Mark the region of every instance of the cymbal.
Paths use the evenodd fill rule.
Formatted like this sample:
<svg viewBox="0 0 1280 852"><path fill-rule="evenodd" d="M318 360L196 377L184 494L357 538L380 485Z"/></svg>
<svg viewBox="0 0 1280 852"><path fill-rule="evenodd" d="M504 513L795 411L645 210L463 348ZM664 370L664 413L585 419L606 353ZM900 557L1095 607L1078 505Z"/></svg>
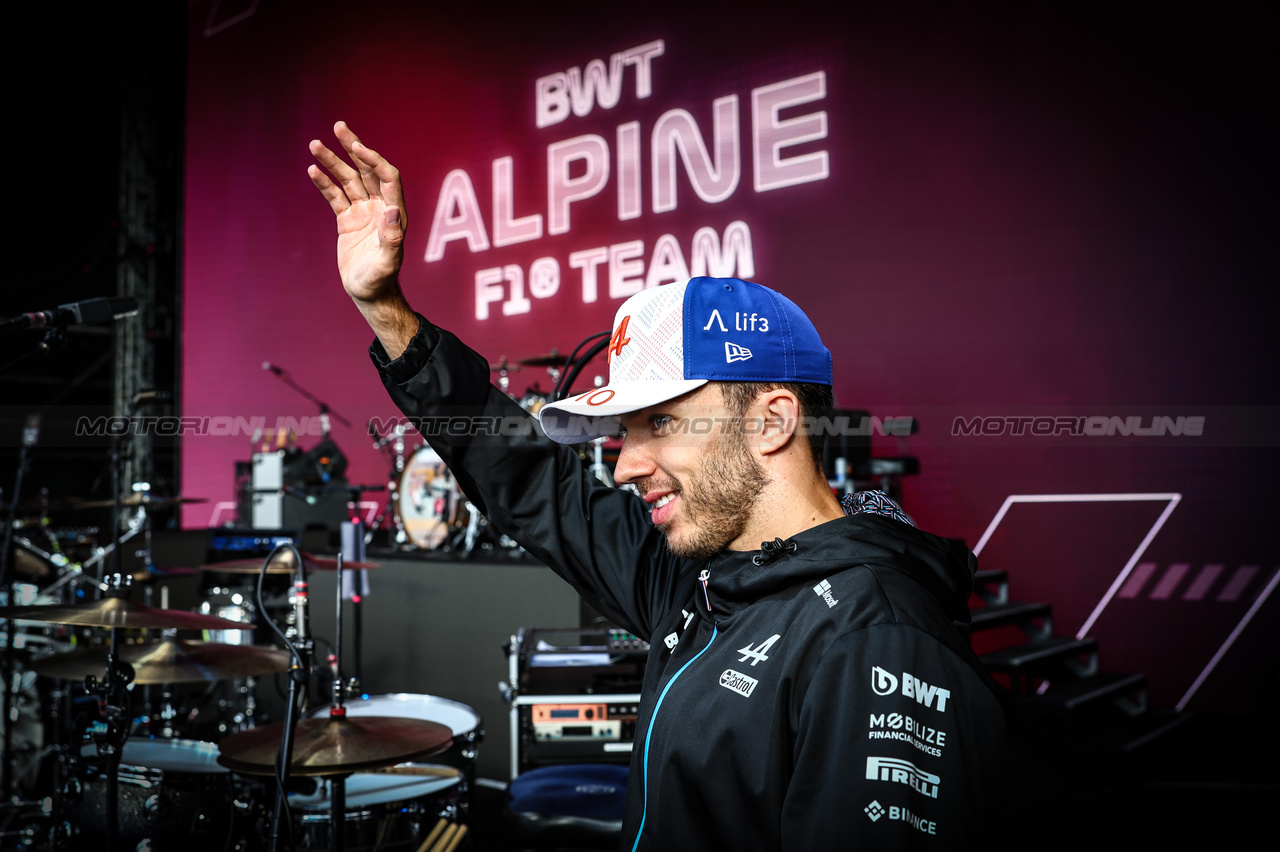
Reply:
<svg viewBox="0 0 1280 852"><path fill-rule="evenodd" d="M452 730L447 726L421 719L394 717L355 716L339 718L327 717L301 720L296 725L291 775L335 775L396 764L413 758L431 755L446 750L452 742ZM274 765L283 739L283 723L275 723L236 733L220 741L218 763L234 771L251 774L274 775Z"/></svg>
<svg viewBox="0 0 1280 852"><path fill-rule="evenodd" d="M202 682L258 676L283 671L289 667L290 655L287 650L251 645L234 645L182 640L169 640L160 643L126 644L119 647L120 659L131 664L135 671L134 683L144 684ZM71 680L83 680L87 675L103 676L107 667L108 648L103 645L38 658L31 665L39 674Z"/></svg>
<svg viewBox="0 0 1280 852"><path fill-rule="evenodd" d="M53 576L56 572L56 566L41 556L26 549L15 542L14 550L14 566L17 574L30 578L43 579Z"/></svg>
<svg viewBox="0 0 1280 852"><path fill-rule="evenodd" d="M251 559L205 564L199 570L206 571L239 574L258 574L262 569L263 559ZM290 574L295 572L296 566L292 551L282 550L275 555L268 564L266 574ZM337 571L337 558L321 557L302 550L301 554L306 568L309 572L318 571ZM343 560L343 568L351 570L366 570L379 567L379 563Z"/></svg>
<svg viewBox="0 0 1280 852"><path fill-rule="evenodd" d="M491 372L512 372L519 371L523 368L518 364L510 364L505 356L501 356L499 363L490 363L489 368Z"/></svg>
<svg viewBox="0 0 1280 852"><path fill-rule="evenodd" d="M551 367L560 366L566 363L568 359L564 356L559 354L557 350L553 348L550 353L520 360L520 364L527 366L542 367Z"/></svg>
<svg viewBox="0 0 1280 852"><path fill-rule="evenodd" d="M196 575L200 572L196 569L187 567L173 567L162 569L154 568L135 572L130 575L134 583L150 583L160 580L171 578Z"/></svg>
<svg viewBox="0 0 1280 852"><path fill-rule="evenodd" d="M121 502L122 508L132 508L142 506L158 508L184 504L204 503L208 502L208 498L202 498L154 495L148 492L137 492L124 497ZM111 508L114 506L114 500L78 501L67 504L69 509Z"/></svg>
<svg viewBox="0 0 1280 852"><path fill-rule="evenodd" d="M253 629L253 625L186 611L156 609L124 597L105 597L100 600L78 605L41 605L0 607L0 617L39 622L136 629L233 629L240 630Z"/></svg>

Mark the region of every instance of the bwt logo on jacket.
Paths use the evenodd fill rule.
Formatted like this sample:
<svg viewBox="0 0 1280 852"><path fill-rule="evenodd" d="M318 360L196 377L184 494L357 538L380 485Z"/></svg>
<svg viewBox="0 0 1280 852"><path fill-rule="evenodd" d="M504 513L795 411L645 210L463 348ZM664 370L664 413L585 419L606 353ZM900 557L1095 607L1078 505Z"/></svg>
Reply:
<svg viewBox="0 0 1280 852"><path fill-rule="evenodd" d="M914 698L920 705L941 711L945 711L947 701L951 694L949 690L929 685L904 671L901 678L901 694L906 697ZM899 682L898 677L877 666L872 667L872 689L877 695L886 696L897 691ZM932 706L936 697L937 707Z"/></svg>
<svg viewBox="0 0 1280 852"><path fill-rule="evenodd" d="M867 760L866 779L907 784L922 795L936 799L938 795L940 776L923 771L909 761L895 758L869 756Z"/></svg>

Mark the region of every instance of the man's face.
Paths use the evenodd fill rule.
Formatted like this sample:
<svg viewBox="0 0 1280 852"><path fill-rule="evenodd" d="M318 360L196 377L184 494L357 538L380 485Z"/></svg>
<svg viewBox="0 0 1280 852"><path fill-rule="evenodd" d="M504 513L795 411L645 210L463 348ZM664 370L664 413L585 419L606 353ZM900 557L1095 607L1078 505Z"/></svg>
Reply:
<svg viewBox="0 0 1280 852"><path fill-rule="evenodd" d="M753 456L740 427L735 425L716 385L709 384L683 397L624 416L621 421L626 431L615 474L619 483L633 482L651 508L651 516L676 555L688 558L704 558L738 541L745 529L767 476Z"/></svg>

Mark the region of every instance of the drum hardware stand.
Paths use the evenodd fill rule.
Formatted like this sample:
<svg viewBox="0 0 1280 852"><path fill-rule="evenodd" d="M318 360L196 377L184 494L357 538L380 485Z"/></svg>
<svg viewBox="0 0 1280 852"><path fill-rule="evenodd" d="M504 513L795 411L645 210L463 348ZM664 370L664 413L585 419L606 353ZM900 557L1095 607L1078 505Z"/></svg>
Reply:
<svg viewBox="0 0 1280 852"><path fill-rule="evenodd" d="M364 596L369 593L368 570L343 570L339 562L338 575L338 599L337 646L334 650L339 663L341 658L342 597L349 597L352 603L354 636L353 649L354 661L353 670L355 683L362 680L361 652L362 634L362 605ZM354 512L354 504L363 488L351 487L350 519L341 525L341 553L343 558L357 562L365 562L365 545L364 524Z"/></svg>
<svg viewBox="0 0 1280 852"><path fill-rule="evenodd" d="M296 564L295 582L292 595L295 617L291 638L281 635L292 652L293 661L289 670L290 678L281 745L276 761L275 772L277 787L271 822L271 830L268 852L276 852L279 840L280 826L287 810L287 788L289 772L292 761L295 730L310 693L310 668L314 642L309 636L307 616L308 592L305 563L299 551L292 545L281 545L292 550ZM262 580L266 573L266 568L275 554L274 550L265 558L258 582L258 606L265 612L261 594ZM341 572L341 555L338 556L338 571ZM269 623L280 633L269 618Z"/></svg>
<svg viewBox="0 0 1280 852"><path fill-rule="evenodd" d="M375 533L390 518L394 528L392 543L396 546L404 546L408 541L403 522L394 508L400 502L399 481L405 467L405 424L397 424L387 436L379 436L373 419L368 425L370 437L374 438L373 449L386 451L393 468L387 483L388 499L365 533L364 542L366 546L371 543Z"/></svg>
<svg viewBox="0 0 1280 852"><path fill-rule="evenodd" d="M603 445L608 438L596 438L591 441L593 448L593 461L589 469L590 474L595 476L607 486L612 487L615 485L612 474L603 459Z"/></svg>
<svg viewBox="0 0 1280 852"><path fill-rule="evenodd" d="M14 484L6 514L3 542L0 552L0 585L7 593L6 604L15 604L16 586L14 580L17 571L10 567L15 557L13 550L13 533L24 476L28 465L30 452L38 440L40 424L40 415L29 415L24 425ZM14 791L13 718L14 703L18 686L16 682L15 639L16 618L6 619L3 670L5 680L3 702L4 735L3 740L3 770L0 779L0 792L6 800Z"/></svg>
<svg viewBox="0 0 1280 852"><path fill-rule="evenodd" d="M119 768L123 746L129 735L131 717L128 687L135 677L133 666L119 658L119 632L113 626L110 630L110 640L105 678L102 682L90 674L85 680L85 692L97 697L99 708L106 721L91 725L91 735L97 746L107 784L106 789L107 851L115 850L118 831ZM132 579L128 575L114 574L106 596L128 598Z"/></svg>

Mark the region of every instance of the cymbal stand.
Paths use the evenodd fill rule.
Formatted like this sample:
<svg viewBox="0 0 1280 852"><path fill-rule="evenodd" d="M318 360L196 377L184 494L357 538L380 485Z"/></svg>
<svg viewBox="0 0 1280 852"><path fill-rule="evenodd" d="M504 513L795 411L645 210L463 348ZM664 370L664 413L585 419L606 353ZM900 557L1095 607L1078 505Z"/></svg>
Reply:
<svg viewBox="0 0 1280 852"><path fill-rule="evenodd" d="M370 544L377 530L390 518L395 530L391 538L393 543L398 546L404 545L408 540L402 519L396 509L399 502L399 483L405 467L405 423L397 424L390 433L382 437L377 433L375 422L371 420L369 424L369 435L374 438L373 449L385 451L392 466L387 485L388 499L365 533L364 538L365 545Z"/></svg>
<svg viewBox="0 0 1280 852"><path fill-rule="evenodd" d="M271 824L268 852L276 852L279 843L280 825L288 818L287 787L297 723L302 711L302 705L310 694L309 676L314 642L310 637L307 614L308 592L305 564L300 552L291 543L274 548L266 558L258 578L257 601L260 611L267 612L262 595L262 587L267 568L278 549L287 548L293 552L296 568L292 597L295 614L295 621L292 640L284 635L269 617L267 622L291 651L292 659L288 694L281 747L276 759L275 772L277 788Z"/></svg>
<svg viewBox="0 0 1280 852"><path fill-rule="evenodd" d="M92 675L85 678L85 689L88 694L96 696L99 708L106 721L92 724L90 732L96 744L107 784L105 805L107 826L106 847L109 852L117 849L119 808L119 769L123 746L128 737L131 714L128 686L135 678L134 667L119 658L119 635L117 627L110 628L110 640L105 679L100 681ZM131 578L127 575L115 574L105 596L124 598L130 597Z"/></svg>
<svg viewBox="0 0 1280 852"><path fill-rule="evenodd" d="M340 550L337 559L337 579L335 637L335 657L333 690L329 713L331 719L345 718L346 714L344 703L347 692L343 682L341 665L343 641L342 633L343 623L343 558ZM330 805L331 849L335 852L345 852L346 823L345 818L345 783L348 773L339 773L330 778ZM356 681L353 677L351 683L353 687Z"/></svg>
<svg viewBox="0 0 1280 852"><path fill-rule="evenodd" d="M615 485L611 472L603 460L603 445L608 438L597 438L592 440L593 448L593 460L589 470L590 473L595 476L606 485L612 487Z"/></svg>

